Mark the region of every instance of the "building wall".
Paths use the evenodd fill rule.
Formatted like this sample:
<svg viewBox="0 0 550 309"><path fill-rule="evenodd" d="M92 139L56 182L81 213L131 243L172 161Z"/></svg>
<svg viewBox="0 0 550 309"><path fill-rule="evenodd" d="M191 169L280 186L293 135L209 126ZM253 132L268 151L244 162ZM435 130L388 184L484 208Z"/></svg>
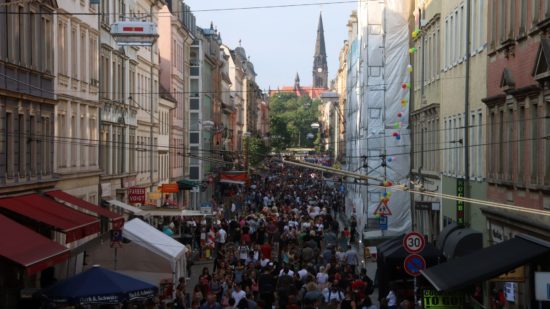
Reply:
<svg viewBox="0 0 550 309"><path fill-rule="evenodd" d="M550 142L547 137L550 132L550 111L548 77L548 66L545 62L541 45L548 40L544 32L549 30L550 4L545 1L525 1L501 3L491 3L489 19L489 56L487 88L488 92L485 102L489 111L487 122L488 137L487 158L487 176L489 184L488 197L499 202L537 209L550 209L550 195L546 192L550 185Z"/></svg>
<svg viewBox="0 0 550 309"><path fill-rule="evenodd" d="M15 6L7 5L2 0L0 8L0 45L0 129L4 133L0 135L0 194L51 187L56 179L54 172L54 149L59 140L54 136L55 114L55 63L54 50L56 43L54 36L54 16L52 12L57 9L56 2L40 1L33 3L20 3ZM25 13L21 15L16 12ZM24 28L20 29L21 24Z"/></svg>
<svg viewBox="0 0 550 309"><path fill-rule="evenodd" d="M56 186L96 204L98 195L99 183L99 101L98 89L99 84L98 39L99 34L97 17L90 15L71 15L59 14L54 17L55 31L54 39L58 47L53 51L56 58L56 80L55 87L58 98L55 114L55 135L59 141L55 146L55 171L62 177ZM95 6L91 6L86 2L78 2L67 0L58 1L59 12L78 13L86 13L95 12ZM75 181L75 175L80 181Z"/></svg>
<svg viewBox="0 0 550 309"><path fill-rule="evenodd" d="M442 163L441 171L444 176L441 182L443 194L457 194L456 179L465 177L465 134L464 129L465 121L464 117L465 101L466 48L467 4L471 3L470 30L470 55L469 62L470 70L469 93L469 159L469 195L476 198L485 199L485 172L484 161L486 129L485 131L486 111L482 101L486 94L486 87L483 86L487 78L487 65L486 48L488 0L474 0L470 1L446 1L442 2L441 27L441 97L440 146L443 150L439 156ZM480 231L484 230L485 224L479 211L479 205L467 205L465 209L465 221L473 228ZM456 221L456 202L444 199L442 203L442 227L448 223L448 218Z"/></svg>

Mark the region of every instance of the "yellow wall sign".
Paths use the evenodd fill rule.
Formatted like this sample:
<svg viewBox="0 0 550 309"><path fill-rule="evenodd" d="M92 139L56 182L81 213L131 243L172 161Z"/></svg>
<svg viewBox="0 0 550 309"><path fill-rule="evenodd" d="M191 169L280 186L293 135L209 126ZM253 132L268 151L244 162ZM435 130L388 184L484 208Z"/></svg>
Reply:
<svg viewBox="0 0 550 309"><path fill-rule="evenodd" d="M432 290L423 290L423 303L425 309L456 309L463 308L464 302L464 295L460 293L449 293L439 292Z"/></svg>

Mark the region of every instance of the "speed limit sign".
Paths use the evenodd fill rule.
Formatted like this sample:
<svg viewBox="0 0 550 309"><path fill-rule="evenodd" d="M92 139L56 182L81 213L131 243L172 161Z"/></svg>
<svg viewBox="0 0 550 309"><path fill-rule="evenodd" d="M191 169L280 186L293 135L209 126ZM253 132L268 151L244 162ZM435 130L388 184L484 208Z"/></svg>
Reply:
<svg viewBox="0 0 550 309"><path fill-rule="evenodd" d="M425 245L425 239L423 235L417 232L409 232L404 236L403 241L403 245L406 251L409 253L413 254L421 252L424 249Z"/></svg>

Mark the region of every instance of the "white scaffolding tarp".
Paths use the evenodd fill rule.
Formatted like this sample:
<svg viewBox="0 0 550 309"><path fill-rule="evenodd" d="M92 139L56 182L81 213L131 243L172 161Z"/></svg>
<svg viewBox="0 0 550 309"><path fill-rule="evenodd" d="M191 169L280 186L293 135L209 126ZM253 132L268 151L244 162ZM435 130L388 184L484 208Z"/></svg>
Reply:
<svg viewBox="0 0 550 309"><path fill-rule="evenodd" d="M410 82L407 66L409 62L408 45L408 35L409 2L400 0L367 0L359 3L357 15L358 19L357 38L351 42L348 57L350 68L348 75L347 95L349 107L346 132L350 133L346 147L348 159L347 170L352 171L359 171L373 177L384 178L394 184L408 184L410 143L409 136L409 127L407 121L409 112L408 105L402 106L402 99L409 100L409 89L403 89L402 85ZM369 218L374 218L376 209L385 190L379 188L351 185L346 195L347 211L355 209L361 230ZM410 194L406 192L392 192L388 205L392 213L388 218L388 233L401 233L411 229ZM399 134L399 139L393 134Z"/></svg>

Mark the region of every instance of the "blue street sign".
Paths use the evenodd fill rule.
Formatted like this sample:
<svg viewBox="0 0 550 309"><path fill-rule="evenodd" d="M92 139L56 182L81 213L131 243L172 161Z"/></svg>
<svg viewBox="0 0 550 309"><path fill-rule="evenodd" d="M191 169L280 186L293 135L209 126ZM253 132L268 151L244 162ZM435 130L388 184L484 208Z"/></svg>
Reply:
<svg viewBox="0 0 550 309"><path fill-rule="evenodd" d="M379 218L379 222L380 230L384 231L388 229L388 217L383 215L382 214Z"/></svg>
<svg viewBox="0 0 550 309"><path fill-rule="evenodd" d="M410 254L405 258L404 263L404 269L406 273L410 275L415 277L421 275L420 271L425 269L426 267L426 263L425 259L421 256L416 254Z"/></svg>

